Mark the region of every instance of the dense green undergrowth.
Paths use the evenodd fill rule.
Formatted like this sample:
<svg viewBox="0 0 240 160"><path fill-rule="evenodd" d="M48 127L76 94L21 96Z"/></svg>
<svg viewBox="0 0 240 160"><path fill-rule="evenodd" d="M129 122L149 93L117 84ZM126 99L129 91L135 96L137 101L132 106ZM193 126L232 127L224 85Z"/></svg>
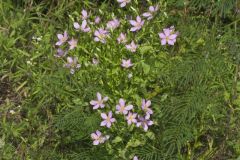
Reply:
<svg viewBox="0 0 240 160"><path fill-rule="evenodd" d="M158 0L152 1L134 0L124 8L120 8L117 1L103 0L84 1L70 0L19 0L15 1L7 0L0 0L0 137L0 159L6 160L15 159L39 159L46 160L63 159L70 160L133 159L134 155L141 159L149 160L172 159L237 159L240 154L239 109L240 101L239 97L240 41L239 16L240 4L235 0L204 1L198 0ZM150 116L154 123L146 132L141 128L127 125L122 116L113 114L117 121L110 129L100 126L102 119L99 113L114 110L119 98L123 98L136 107L140 108L142 98L151 100L154 113ZM82 9L92 12L90 18L93 22L94 16L101 16L101 24L90 26L93 31L102 26L115 17L121 19L121 27L111 32L111 38L104 44L93 40L93 33L76 32L73 26L74 21L79 21ZM81 67L72 74L63 66L67 60L63 58L56 58L57 48L55 44L58 40L56 35L67 30L69 35L78 39L78 46L73 50L69 51L68 55L77 56ZM159 10L152 20L146 21L141 30L136 33L129 32L130 24L125 18L134 19L148 10L148 6L159 4ZM179 34L174 46L162 46L158 33L164 29L173 26ZM117 43L116 39L121 32L127 32L128 44L133 40L139 45L135 54L127 51L124 45ZM89 102L95 98L97 91L109 97L106 107L101 110L93 110ZM104 144L94 146L90 134L98 130L111 136ZM120 66L123 58L131 58L134 64L132 68L125 69ZM99 60L99 64L92 64L92 58Z"/></svg>

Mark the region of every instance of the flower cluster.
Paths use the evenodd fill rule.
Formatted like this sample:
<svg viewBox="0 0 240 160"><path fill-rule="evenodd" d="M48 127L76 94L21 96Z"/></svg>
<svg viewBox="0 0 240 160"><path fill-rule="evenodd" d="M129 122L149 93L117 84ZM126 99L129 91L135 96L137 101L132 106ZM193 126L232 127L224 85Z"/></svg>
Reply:
<svg viewBox="0 0 240 160"><path fill-rule="evenodd" d="M72 50L77 47L77 43L78 41L76 39L72 38L72 39L68 41L69 37L67 31L63 31L65 32L62 34L57 34L58 40L55 45L61 47L61 45L64 49L64 45L67 41L69 45L69 47L64 51L63 49L59 48L58 47L57 52L54 56L58 58L65 57L63 56L67 55L68 51L71 50ZM67 63L64 65L65 67L70 69L70 73L73 74L74 74L75 70L79 68L80 68L80 66L82 65L78 64L78 59L79 58L75 57L68 56L66 59ZM66 46L65 47L66 49Z"/></svg>
<svg viewBox="0 0 240 160"><path fill-rule="evenodd" d="M102 119L100 126L103 127L110 128L117 125L117 118L122 116L126 122L126 125L140 127L145 131L149 130L149 126L153 125L154 123L151 119L153 112L151 108L151 100L142 99L140 110L135 107L131 104L127 103L123 98L120 98L115 108L111 108L109 111L105 112L102 111L105 107L109 99L107 96L102 96L98 91L96 94L97 98L95 100L91 100L90 103L92 106L93 110L98 110ZM83 9L81 12L80 20L74 21L73 24L74 31L80 34L86 34L91 36L93 44L94 43L98 42L98 44L103 45L107 43L110 38L111 40L112 34L122 25L126 23L116 17L114 17L105 24L104 25L98 24L101 22L101 18L97 15L91 22L90 20L92 16L90 13ZM154 6L150 6L147 12L138 15L132 19L128 20L127 24L129 28L127 32L121 32L115 41L127 51L131 55L136 55L139 45L136 39L130 39L126 33L133 33L137 34L139 31L143 30L144 25L154 17L159 9L158 5ZM58 58L63 58L68 55L65 60L66 62L64 66L69 69L71 74L74 74L76 70L81 66L78 62L78 58L72 54L74 50L79 48L77 48L78 42L78 38L67 35L69 34L65 30L63 34L57 34L58 41L54 44L57 46L57 52L54 56ZM179 33L175 32L175 28L173 26L169 28L164 28L162 32L159 33L159 36L162 46L169 45L171 46L175 44ZM109 139L110 135L105 135L98 130L91 134L91 138L93 139L93 145L98 145L104 143ZM135 65L130 58L121 58L119 61L121 67L125 69L130 69ZM131 3L131 0L116 0L120 3L120 7L124 7ZM92 58L92 62L95 66L100 62L97 58ZM133 74L129 72L128 76L129 80Z"/></svg>
<svg viewBox="0 0 240 160"><path fill-rule="evenodd" d="M159 33L159 37L161 38L161 44L164 45L168 44L170 45L174 45L176 41L177 35L178 37L178 32L175 33L174 30L175 30L173 25L172 27L163 29L163 32Z"/></svg>
<svg viewBox="0 0 240 160"><path fill-rule="evenodd" d="M116 17L106 23L106 28L102 27L97 28L92 32L94 37L94 41L103 43L103 44L107 43L107 39L110 38L110 32L118 28L121 24L119 19ZM57 54L54 55L59 58L67 55L68 51L73 49L77 47L78 40L73 38L70 39L66 30L63 34L57 34L58 42L55 43L57 47L63 46L67 41L70 46L64 49L58 48L57 50ZM129 20L129 24L131 25L130 31L135 32L140 31L146 22L141 18L146 18L148 20L152 19L159 9L158 5L155 6L149 6L148 12L143 12L142 17L138 15L135 20ZM95 25L100 23L101 19L99 16L96 16L93 23L89 20L90 14L84 9L83 9L80 16L82 21L80 24L74 21L73 26L76 31L80 31L88 33L91 33L92 30L90 25L92 24ZM159 36L161 40L161 45L174 45L177 37L179 33L175 31L174 27L173 27L163 29L163 32L159 33ZM133 53L137 52L138 45L132 39L130 44L125 44L128 42L126 33L121 32L117 39L118 44L124 44L127 50ZM75 63L76 57L68 57L67 63L65 66L71 70L69 71L73 74L76 69L80 67ZM129 68L133 66L131 59L122 59L121 67L125 68ZM129 3L131 3L131 0L117 0L121 7L125 7ZM97 64L96 62L92 64Z"/></svg>
<svg viewBox="0 0 240 160"><path fill-rule="evenodd" d="M126 101L122 98L119 99L119 104L116 105L116 109L115 112L116 114L120 114L124 116L126 120L128 125L136 124L136 127L141 127L145 130L143 131L147 131L149 126L153 125L153 121L150 120L150 115L153 114L153 110L150 108L151 102L152 101L143 99L142 100L141 108L144 114L143 116L142 116L135 112L133 112L134 110L134 106L130 104L126 104ZM111 128L112 124L116 122L116 120L113 116L113 112L111 111L107 112L109 113L101 113L101 117L103 120L100 124L100 126L106 126L107 128ZM97 100L91 100L90 103L93 107L94 111L95 110L99 108L104 108L105 106L105 104L104 103L108 101L108 97L106 97L102 98L102 96L98 91L97 93ZM101 135L99 131L97 129L96 134L93 133L95 136L95 138L91 138L94 140L93 144L98 145L99 143L104 143L106 139L102 138L99 138L100 136L97 137L96 135ZM96 141L97 139L97 142L94 142Z"/></svg>

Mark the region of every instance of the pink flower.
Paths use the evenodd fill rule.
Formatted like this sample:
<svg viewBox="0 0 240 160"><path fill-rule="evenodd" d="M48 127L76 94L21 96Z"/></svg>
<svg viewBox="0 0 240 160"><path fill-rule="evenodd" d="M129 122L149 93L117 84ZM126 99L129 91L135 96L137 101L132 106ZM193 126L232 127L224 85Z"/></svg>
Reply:
<svg viewBox="0 0 240 160"><path fill-rule="evenodd" d="M131 59L125 60L123 58L121 66L125 68L128 68L134 65L131 63Z"/></svg>
<svg viewBox="0 0 240 160"><path fill-rule="evenodd" d="M118 26L119 28L120 22L119 20L115 18L115 19L112 20L107 23L107 27L105 28L112 30L116 29Z"/></svg>
<svg viewBox="0 0 240 160"><path fill-rule="evenodd" d="M136 52L136 50L138 46L138 45L135 44L133 40L130 44L126 45L126 47L129 51L134 52Z"/></svg>
<svg viewBox="0 0 240 160"><path fill-rule="evenodd" d="M87 21L85 20L84 19L81 25L81 26L76 22L74 22L74 28L77 30L81 29L81 31L85 32L89 32L91 30L90 27L87 26Z"/></svg>
<svg viewBox="0 0 240 160"><path fill-rule="evenodd" d="M95 35L94 41L98 41L97 42L99 41L103 43L106 43L106 38L108 37L109 33L108 31L101 28L99 29L94 32L94 37Z"/></svg>
<svg viewBox="0 0 240 160"><path fill-rule="evenodd" d="M174 32L174 27L169 28L163 29L163 32L161 33L159 33L159 37L161 38L161 45L167 45L165 44L173 45L175 44L177 36L179 36L177 35L179 34Z"/></svg>
<svg viewBox="0 0 240 160"><path fill-rule="evenodd" d="M138 127L142 126L145 132L146 131L148 130L148 126L149 126L153 125L153 121L150 120L150 114L147 113L145 116L146 117L140 117L139 115L138 119L139 121L137 123L137 127Z"/></svg>
<svg viewBox="0 0 240 160"><path fill-rule="evenodd" d="M148 12L143 13L143 16L147 18L149 20L153 18L153 16L154 12L158 11L159 7L158 4L156 7L152 6L149 7L149 12Z"/></svg>
<svg viewBox="0 0 240 160"><path fill-rule="evenodd" d="M119 44L122 43L126 43L127 42L126 35L125 33L120 33L119 38L118 36L117 40Z"/></svg>
<svg viewBox="0 0 240 160"><path fill-rule="evenodd" d="M74 57L67 57L67 64L65 64L65 67L70 69L70 73L73 74L75 73L75 69L81 68L79 67L82 65L78 64L78 60L77 57L72 58Z"/></svg>
<svg viewBox="0 0 240 160"><path fill-rule="evenodd" d="M119 103L120 104L116 105L116 111L117 109L116 114L122 114L126 115L128 112L129 111L133 109L133 105L127 105L126 107L125 102L125 100L121 98L120 100L119 98Z"/></svg>
<svg viewBox="0 0 240 160"><path fill-rule="evenodd" d="M62 49L58 48L57 50L57 54L54 55L55 57L60 58L66 55L67 53L67 51L63 51Z"/></svg>
<svg viewBox="0 0 240 160"><path fill-rule="evenodd" d="M77 43L78 41L77 40L72 38L69 42L68 40L68 42L70 46L69 50L70 49L71 50L77 47Z"/></svg>
<svg viewBox="0 0 240 160"><path fill-rule="evenodd" d="M133 160L138 160L138 157L136 156L134 156Z"/></svg>
<svg viewBox="0 0 240 160"><path fill-rule="evenodd" d="M149 114L153 114L153 112L151 108L150 109L151 101L149 100L142 99L142 106L141 106L143 111Z"/></svg>
<svg viewBox="0 0 240 160"><path fill-rule="evenodd" d="M92 63L95 65L99 64L99 60L96 58L92 58Z"/></svg>
<svg viewBox="0 0 240 160"><path fill-rule="evenodd" d="M86 10L83 9L81 12L82 16L80 17L84 20L86 20L89 16Z"/></svg>
<svg viewBox="0 0 240 160"><path fill-rule="evenodd" d="M137 16L136 21L135 20L131 20L129 21L132 26L134 26L129 30L133 32L140 30L144 24L144 20L143 19L142 21L140 16Z"/></svg>
<svg viewBox="0 0 240 160"><path fill-rule="evenodd" d="M133 113L129 112L126 118L127 120L128 125L131 125L133 123L137 123L136 116L137 118L137 113Z"/></svg>
<svg viewBox="0 0 240 160"><path fill-rule="evenodd" d="M67 41L68 37L68 35L66 31L65 30L64 34L57 34L57 36L59 40L57 43L56 41L56 45L60 46L61 45Z"/></svg>
<svg viewBox="0 0 240 160"><path fill-rule="evenodd" d="M114 118L112 118L112 111L108 112L108 116L106 113L101 113L101 117L104 119L101 123L100 126L107 126L109 129L111 127L112 123L116 121L116 119Z"/></svg>
<svg viewBox="0 0 240 160"><path fill-rule="evenodd" d="M104 101L105 103L108 99L108 97L104 97L103 100L101 95L98 91L97 93L97 100L92 100L91 99L90 104L93 105L93 109L98 109L100 106L100 108L104 108L105 106Z"/></svg>
<svg viewBox="0 0 240 160"><path fill-rule="evenodd" d="M91 136L91 137L93 140L93 145L100 145L98 144L103 143L110 138L109 137L108 135L104 136L103 136L101 132L97 130L96 133L92 133Z"/></svg>
<svg viewBox="0 0 240 160"><path fill-rule="evenodd" d="M118 0L116 1L120 3L120 7L122 8L126 6L126 4L131 2L131 0Z"/></svg>
<svg viewBox="0 0 240 160"><path fill-rule="evenodd" d="M101 20L99 16L97 16L94 21L96 23L94 24L99 24Z"/></svg>

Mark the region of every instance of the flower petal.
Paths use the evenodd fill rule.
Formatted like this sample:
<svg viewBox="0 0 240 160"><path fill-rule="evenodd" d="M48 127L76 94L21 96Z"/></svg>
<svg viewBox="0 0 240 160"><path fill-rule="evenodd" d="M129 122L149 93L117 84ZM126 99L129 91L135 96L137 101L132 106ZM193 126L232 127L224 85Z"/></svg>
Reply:
<svg viewBox="0 0 240 160"><path fill-rule="evenodd" d="M93 100L91 100L90 103L92 105L96 105L97 103L97 101Z"/></svg>
<svg viewBox="0 0 240 160"><path fill-rule="evenodd" d="M169 39L168 41L167 41L169 45L174 45L174 40Z"/></svg>
<svg viewBox="0 0 240 160"><path fill-rule="evenodd" d="M94 133L92 133L91 136L92 139L97 139L98 137L98 135Z"/></svg>
<svg viewBox="0 0 240 160"><path fill-rule="evenodd" d="M99 144L99 140L94 140L93 143L93 145L98 145Z"/></svg>
<svg viewBox="0 0 240 160"><path fill-rule="evenodd" d="M166 39L162 39L161 41L161 45L166 45L167 42Z"/></svg>
<svg viewBox="0 0 240 160"><path fill-rule="evenodd" d="M58 39L62 39L63 37L63 35L61 34L57 34Z"/></svg>
<svg viewBox="0 0 240 160"><path fill-rule="evenodd" d="M125 107L126 110L130 110L133 109L133 105L129 105Z"/></svg>
<svg viewBox="0 0 240 160"><path fill-rule="evenodd" d="M165 39L166 37L164 33L159 33L159 37L162 39Z"/></svg>
<svg viewBox="0 0 240 160"><path fill-rule="evenodd" d="M119 102L120 106L125 106L125 100L121 98L120 97Z"/></svg>
<svg viewBox="0 0 240 160"><path fill-rule="evenodd" d="M98 91L97 93L97 97L98 101L101 101L102 99L101 95Z"/></svg>
<svg viewBox="0 0 240 160"><path fill-rule="evenodd" d="M106 125L109 129L111 126L111 122L107 122Z"/></svg>
<svg viewBox="0 0 240 160"><path fill-rule="evenodd" d="M107 121L105 120L101 122L100 126L105 126L107 123Z"/></svg>
<svg viewBox="0 0 240 160"><path fill-rule="evenodd" d="M101 116L103 119L107 119L107 115L105 113L101 113Z"/></svg>
<svg viewBox="0 0 240 160"><path fill-rule="evenodd" d="M79 23L75 22L74 21L74 25L73 23L75 29L79 29L80 27Z"/></svg>

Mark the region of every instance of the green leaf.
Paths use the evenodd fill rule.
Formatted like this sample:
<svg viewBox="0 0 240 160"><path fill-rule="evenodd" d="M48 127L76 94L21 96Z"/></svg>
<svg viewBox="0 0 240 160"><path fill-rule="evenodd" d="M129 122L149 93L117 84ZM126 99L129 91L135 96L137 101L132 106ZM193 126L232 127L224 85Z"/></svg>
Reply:
<svg viewBox="0 0 240 160"><path fill-rule="evenodd" d="M115 138L112 142L113 143L118 143L122 141L122 138L118 136L116 137Z"/></svg>

